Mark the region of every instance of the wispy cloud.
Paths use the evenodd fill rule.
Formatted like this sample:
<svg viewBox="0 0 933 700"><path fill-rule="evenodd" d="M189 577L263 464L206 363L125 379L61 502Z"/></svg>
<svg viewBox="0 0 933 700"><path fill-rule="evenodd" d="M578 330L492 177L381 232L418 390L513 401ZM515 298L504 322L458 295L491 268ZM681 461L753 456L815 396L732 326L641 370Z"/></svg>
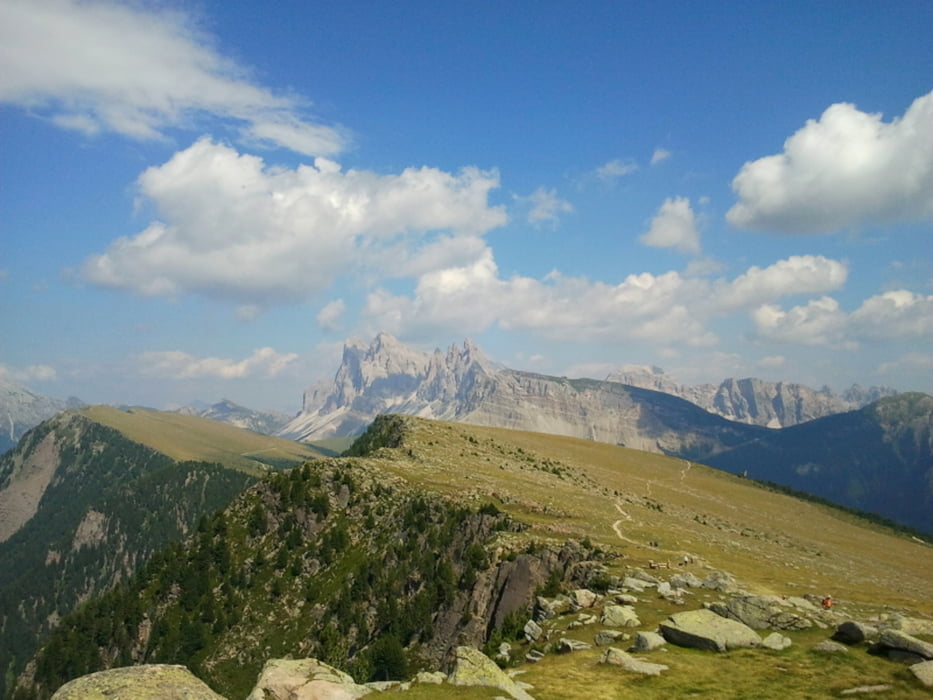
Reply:
<svg viewBox="0 0 933 700"><path fill-rule="evenodd" d="M650 165L655 165L669 159L672 155L671 151L658 147L654 151L650 160Z"/></svg>
<svg viewBox="0 0 933 700"><path fill-rule="evenodd" d="M631 159L613 159L600 166L594 171L596 176L603 181L613 181L621 177L634 173L639 169L637 163Z"/></svg>
<svg viewBox="0 0 933 700"><path fill-rule="evenodd" d="M178 380L202 378L237 379L259 376L271 378L279 375L298 359L298 355L293 353L281 354L269 346L254 351L251 356L240 361L217 357L198 358L181 351L149 351L138 356L137 363L138 371L144 376L165 378Z"/></svg>
<svg viewBox="0 0 933 700"><path fill-rule="evenodd" d="M306 116L309 103L283 91L276 92L252 80L247 69L216 51L209 36L197 30L197 18L176 10L152 10L140 4L99 0L3 0L0 7L0 102L21 106L43 116L60 127L91 135L111 131L134 139L162 139L170 127L194 128L204 118L224 119L246 139L278 146L309 155L332 155L344 149L348 137L342 128L317 123Z"/></svg>

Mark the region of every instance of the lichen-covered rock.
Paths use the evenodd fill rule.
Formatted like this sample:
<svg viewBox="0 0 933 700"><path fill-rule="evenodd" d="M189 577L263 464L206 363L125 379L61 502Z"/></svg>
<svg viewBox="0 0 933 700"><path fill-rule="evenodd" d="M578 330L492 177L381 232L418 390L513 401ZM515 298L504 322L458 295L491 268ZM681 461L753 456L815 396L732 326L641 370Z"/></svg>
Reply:
<svg viewBox="0 0 933 700"><path fill-rule="evenodd" d="M632 672L648 675L658 675L669 668L667 665L651 663L640 660L619 649L609 647L600 659L600 663L604 663L621 667L625 670Z"/></svg>
<svg viewBox="0 0 933 700"><path fill-rule="evenodd" d="M255 686L246 700L356 700L370 693L373 689L356 683L349 675L313 658L307 659L273 659L266 663Z"/></svg>
<svg viewBox="0 0 933 700"><path fill-rule="evenodd" d="M528 620L524 626L523 630L526 641L531 642L537 641L543 633L542 628L533 620Z"/></svg>
<svg viewBox="0 0 933 700"><path fill-rule="evenodd" d="M183 666L177 665L143 665L112 669L91 674L72 680L57 690L53 696L53 700L163 700L167 698L184 698L188 700L225 700Z"/></svg>
<svg viewBox="0 0 933 700"><path fill-rule="evenodd" d="M669 583L672 588L701 588L704 581L691 572L676 573L670 578Z"/></svg>
<svg viewBox="0 0 933 700"><path fill-rule="evenodd" d="M633 645L633 650L641 652L649 651L653 651L662 647L667 643L662 635L656 632L639 632L636 636Z"/></svg>
<svg viewBox="0 0 933 700"><path fill-rule="evenodd" d="M914 675L924 686L933 688L933 661L927 661L911 665L910 670Z"/></svg>
<svg viewBox="0 0 933 700"><path fill-rule="evenodd" d="M811 628L813 623L792 605L788 600L772 595L735 595L725 602L712 602L709 608L721 616L741 622L754 629L802 630Z"/></svg>
<svg viewBox="0 0 933 700"><path fill-rule="evenodd" d="M639 619L633 608L627 606L617 605L606 605L600 619L600 623L609 627L636 627L641 624Z"/></svg>
<svg viewBox="0 0 933 700"><path fill-rule="evenodd" d="M702 609L674 614L659 625L662 634L668 642L682 646L715 651L726 651L731 649L761 646L761 639L755 631L742 623L719 616L710 610Z"/></svg>
<svg viewBox="0 0 933 700"><path fill-rule="evenodd" d="M893 630L884 630L879 637L879 644L887 648L899 650L911 653L928 660L933 660L933 643L926 642L902 631Z"/></svg>
<svg viewBox="0 0 933 700"><path fill-rule="evenodd" d="M573 607L577 609L584 608L590 608L594 606L598 599L598 595L594 592L588 589L576 589L569 594Z"/></svg>
<svg viewBox="0 0 933 700"><path fill-rule="evenodd" d="M468 647L461 646L456 648L456 659L454 668L448 680L452 685L467 686L481 686L497 688L507 693L517 700L533 700L532 696L519 686L490 659L478 650Z"/></svg>
<svg viewBox="0 0 933 700"><path fill-rule="evenodd" d="M614 643L621 638L627 637L621 631L613 630L602 630L594 635L594 641L597 646L607 646Z"/></svg>
<svg viewBox="0 0 933 700"><path fill-rule="evenodd" d="M792 641L787 637L777 632L773 632L765 637L762 641L762 647L773 650L779 651L789 647L792 645Z"/></svg>
<svg viewBox="0 0 933 700"><path fill-rule="evenodd" d="M845 645L829 640L823 640L812 647L813 651L826 654L847 653L848 649Z"/></svg>

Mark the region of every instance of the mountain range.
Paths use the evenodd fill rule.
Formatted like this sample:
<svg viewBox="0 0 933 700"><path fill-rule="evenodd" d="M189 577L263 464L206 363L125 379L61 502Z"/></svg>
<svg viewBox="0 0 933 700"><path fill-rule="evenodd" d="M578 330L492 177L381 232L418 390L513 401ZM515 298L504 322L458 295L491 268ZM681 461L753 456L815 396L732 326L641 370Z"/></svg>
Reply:
<svg viewBox="0 0 933 700"><path fill-rule="evenodd" d="M66 400L57 399L40 394L0 376L0 454L12 448L28 430L49 418L62 411L83 406L83 402L73 397Z"/></svg>
<svg viewBox="0 0 933 700"><path fill-rule="evenodd" d="M755 378L725 379L719 384L683 385L658 367L627 365L607 375L607 380L679 396L711 412L731 420L773 428L788 427L826 416L860 408L897 392L893 388L873 386L866 389L856 383L838 395L826 386L816 390L801 384L785 382L771 382Z"/></svg>

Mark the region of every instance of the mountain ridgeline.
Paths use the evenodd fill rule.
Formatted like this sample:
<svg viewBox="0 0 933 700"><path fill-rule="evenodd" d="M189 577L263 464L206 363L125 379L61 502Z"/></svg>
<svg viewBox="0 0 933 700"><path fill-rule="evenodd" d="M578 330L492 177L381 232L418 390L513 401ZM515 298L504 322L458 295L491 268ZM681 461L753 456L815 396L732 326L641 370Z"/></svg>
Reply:
<svg viewBox="0 0 933 700"><path fill-rule="evenodd" d="M27 431L58 413L65 410L77 408L84 404L78 399L73 397L66 400L57 399L36 393L25 387L0 377L0 454L14 447Z"/></svg>
<svg viewBox="0 0 933 700"><path fill-rule="evenodd" d="M261 465L241 455L241 447L285 442L202 420L164 414L172 422L156 421L152 411L122 412L105 407L63 412L29 431L15 448L0 457L0 615L0 695L33 654L39 642L79 603L102 593L132 576L155 552L187 535L202 517L223 507L262 474ZM151 443L169 442L183 447L183 454L211 456L211 460L177 458L127 437L127 433L95 419L94 415L121 424L130 432L151 435ZM272 453L284 465L295 465L301 457L285 462L285 456ZM229 445L213 447L208 442L221 436ZM298 455L312 454L305 446L294 446ZM217 458L229 460L229 464L218 463ZM238 449L230 454L229 442Z"/></svg>
<svg viewBox="0 0 933 700"><path fill-rule="evenodd" d="M679 398L657 392L611 382L548 376L502 368L490 362L474 344L467 340L461 349L453 345L446 354L436 351L430 355L405 346L386 334L380 334L369 347L357 342L345 345L342 363L333 381L320 383L306 391L302 412L278 433L293 440L311 440L359 433L380 413L400 413L445 420L578 437L651 451L697 459L759 436L761 428L725 420Z"/></svg>
<svg viewBox="0 0 933 700"><path fill-rule="evenodd" d="M21 678L16 697L44 697L71 677L114 666L143 663L183 663L227 697L245 697L267 659L279 656L314 657L351 672L360 681L406 678L421 666L435 668L450 660L458 643L482 647L511 614L524 611L547 580L570 580L576 563L595 555L579 544L554 545L527 543L520 549L508 548L500 536L519 533L524 527L491 504L472 505L425 491L356 458L320 460L269 476L235 500L226 510L204 519L184 545L174 545L155 556L132 580L63 619L29 673ZM380 418L357 451L363 456L397 444L405 428L396 416Z"/></svg>

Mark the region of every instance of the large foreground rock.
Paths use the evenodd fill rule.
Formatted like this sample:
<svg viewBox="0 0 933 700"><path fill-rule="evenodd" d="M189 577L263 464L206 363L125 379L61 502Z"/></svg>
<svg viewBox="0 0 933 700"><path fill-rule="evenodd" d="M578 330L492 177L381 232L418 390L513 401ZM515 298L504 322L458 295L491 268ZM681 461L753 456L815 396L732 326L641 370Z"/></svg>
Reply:
<svg viewBox="0 0 933 700"><path fill-rule="evenodd" d="M454 685L465 686L483 686L497 688L507 693L517 700L534 700L532 696L520 687L490 659L480 651L469 647L460 646L456 650L456 659L454 669L450 675L449 682Z"/></svg>
<svg viewBox="0 0 933 700"><path fill-rule="evenodd" d="M246 700L356 700L371 692L370 688L357 684L349 675L313 658L292 660L288 659L274 659L267 662L264 666L258 682ZM174 697L169 694L161 697Z"/></svg>
<svg viewBox="0 0 933 700"><path fill-rule="evenodd" d="M814 623L803 614L803 611L789 600L773 595L735 595L725 602L713 602L709 608L721 616L741 622L753 629L792 630L802 630L811 628ZM811 608L810 604L802 601Z"/></svg>
<svg viewBox="0 0 933 700"><path fill-rule="evenodd" d="M70 681L55 692L52 700L163 700L167 698L183 698L187 700L226 700L223 696L216 693L183 666L177 665L142 665L130 667L112 669L91 674Z"/></svg>
<svg viewBox="0 0 933 700"><path fill-rule="evenodd" d="M719 616L710 610L703 609L676 613L659 625L662 634L668 642L688 647L716 651L725 651L738 648L757 647L761 645L761 639L757 633L745 624Z"/></svg>
<svg viewBox="0 0 933 700"><path fill-rule="evenodd" d="M915 637L900 630L886 630L881 633L879 640L879 644L885 647L911 653L929 660L933 659L933 643L926 642Z"/></svg>

